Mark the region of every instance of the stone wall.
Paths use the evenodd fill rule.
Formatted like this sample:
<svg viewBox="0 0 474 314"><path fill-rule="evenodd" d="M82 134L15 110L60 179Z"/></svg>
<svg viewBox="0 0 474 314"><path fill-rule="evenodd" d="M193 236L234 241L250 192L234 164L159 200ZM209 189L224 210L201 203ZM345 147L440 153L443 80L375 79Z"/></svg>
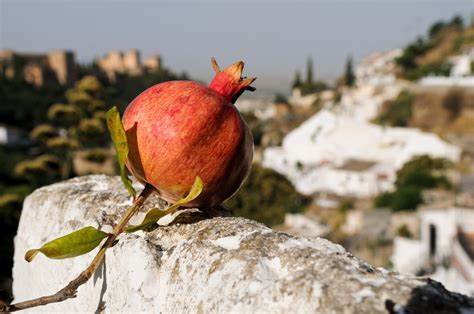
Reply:
<svg viewBox="0 0 474 314"><path fill-rule="evenodd" d="M192 223L188 220L147 233L142 232L122 236L118 244L108 251L105 263L90 282L80 288L77 297L64 302L31 309L30 312L104 312L221 313L388 313L406 313L474 311L474 300L445 290L441 284L427 279L405 276L372 266L348 253L340 246L321 238L310 240L276 232L256 222L241 218L219 217ZM83 256L66 260L51 260L40 255L31 264L23 260L26 249L39 246L46 241L87 225L98 226L107 232L131 202L118 177L96 176L77 178L38 189L26 199L15 243L14 281L13 286L15 302L55 292L84 269L91 260L95 251ZM147 207L164 205L155 197L148 201ZM143 212L133 219L137 222L144 216Z"/></svg>

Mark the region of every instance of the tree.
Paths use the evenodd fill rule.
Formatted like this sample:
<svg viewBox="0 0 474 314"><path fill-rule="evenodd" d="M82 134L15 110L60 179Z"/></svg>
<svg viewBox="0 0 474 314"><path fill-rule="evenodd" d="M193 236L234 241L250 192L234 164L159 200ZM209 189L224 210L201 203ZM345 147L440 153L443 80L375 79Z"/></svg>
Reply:
<svg viewBox="0 0 474 314"><path fill-rule="evenodd" d="M375 198L374 203L375 207L390 207L393 211L408 210L415 210L419 204L423 203L422 193L424 189L439 188L449 189L452 186L446 176L442 174L437 174L441 171L444 170L450 166L450 162L441 158L432 158L426 155L416 157L404 164L402 168L397 171L397 178L395 184L395 191L382 193Z"/></svg>
<svg viewBox="0 0 474 314"><path fill-rule="evenodd" d="M430 38L432 38L438 34L438 33L446 27L446 23L443 21L439 21L435 23L430 27L430 28L428 33Z"/></svg>
<svg viewBox="0 0 474 314"><path fill-rule="evenodd" d="M464 24L463 18L461 16L457 15L455 16L454 16L450 23L451 26L454 26L460 29L462 29Z"/></svg>
<svg viewBox="0 0 474 314"><path fill-rule="evenodd" d="M344 77L345 85L349 86L353 86L355 82L355 76L353 70L353 63L352 56L349 56L347 59L345 73Z"/></svg>
<svg viewBox="0 0 474 314"><path fill-rule="evenodd" d="M237 216L241 216L259 221L269 226L271 226L283 223L284 219L286 213L294 213L301 212L307 202L306 198L298 193L290 182L285 177L270 169L264 168L255 163L250 174L239 193L225 203L234 213Z"/></svg>
<svg viewBox="0 0 474 314"><path fill-rule="evenodd" d="M298 71L295 72L294 80L292 86L293 90L295 88L299 88L302 84L300 72Z"/></svg>
<svg viewBox="0 0 474 314"><path fill-rule="evenodd" d="M384 104L380 114L375 120L376 123L383 125L406 127L409 123L412 116L412 105L414 98L412 94L405 90L397 96L397 98Z"/></svg>
<svg viewBox="0 0 474 314"><path fill-rule="evenodd" d="M277 103L281 103L288 104L288 100L286 96L284 94L278 93L277 93L274 98L274 102Z"/></svg>
<svg viewBox="0 0 474 314"><path fill-rule="evenodd" d="M306 82L308 85L312 85L313 81L313 65L312 58L310 57L308 57L307 62L307 75Z"/></svg>

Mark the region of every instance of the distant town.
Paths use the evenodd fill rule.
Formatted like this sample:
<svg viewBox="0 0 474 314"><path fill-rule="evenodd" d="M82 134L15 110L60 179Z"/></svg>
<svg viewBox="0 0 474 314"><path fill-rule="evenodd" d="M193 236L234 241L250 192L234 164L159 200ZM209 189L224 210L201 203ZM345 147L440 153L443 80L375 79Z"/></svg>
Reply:
<svg viewBox="0 0 474 314"><path fill-rule="evenodd" d="M348 58L346 71L332 89L316 79L309 59L305 79L297 71L291 95L287 99L271 102L244 100L236 104L241 110L257 117L260 122L257 130L263 130L257 156L264 167L275 170L290 180L297 191L312 200L304 213L287 213L283 223L274 228L306 237L323 236L343 244L349 251L376 265L392 268L397 271L429 276L445 284L447 288L474 296L474 40L473 26L463 28L459 18L454 18L450 23L440 22L432 26L427 36L401 49L375 53L365 58L352 68L352 59Z"/></svg>

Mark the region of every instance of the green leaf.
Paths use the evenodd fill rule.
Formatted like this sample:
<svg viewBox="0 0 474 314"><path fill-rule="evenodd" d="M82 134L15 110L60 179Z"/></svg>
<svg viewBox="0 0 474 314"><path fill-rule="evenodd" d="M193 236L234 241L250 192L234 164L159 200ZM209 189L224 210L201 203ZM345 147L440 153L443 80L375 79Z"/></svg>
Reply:
<svg viewBox="0 0 474 314"><path fill-rule="evenodd" d="M201 177L197 176L187 196L179 200L174 204L163 210L156 208L151 209L146 215L144 219L141 224L134 226L128 227L125 231L128 233L134 232L140 230L144 230L157 222L161 218L170 213L174 211L178 208L194 200L201 194L204 187Z"/></svg>
<svg viewBox="0 0 474 314"><path fill-rule="evenodd" d="M64 236L53 240L43 245L41 248L28 250L25 255L25 261L31 262L36 255L41 252L46 256L53 259L62 259L74 257L85 254L97 247L104 238L108 237L108 234L91 226L88 226Z"/></svg>
<svg viewBox="0 0 474 314"><path fill-rule="evenodd" d="M121 120L120 115L116 106L113 106L107 113L107 125L115 148L120 169L121 179L126 188L130 194L134 197L136 196L136 192L132 185L132 181L130 179L127 175L127 171L125 165L128 156L129 150L126 134Z"/></svg>

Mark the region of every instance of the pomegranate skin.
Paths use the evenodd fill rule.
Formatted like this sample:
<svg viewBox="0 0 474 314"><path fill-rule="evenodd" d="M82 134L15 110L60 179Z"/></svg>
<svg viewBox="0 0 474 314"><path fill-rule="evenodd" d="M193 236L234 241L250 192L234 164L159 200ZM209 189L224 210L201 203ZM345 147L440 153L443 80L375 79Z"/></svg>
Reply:
<svg viewBox="0 0 474 314"><path fill-rule="evenodd" d="M225 87L219 91L192 81L171 81L152 86L135 98L128 106L123 116L123 122L130 150L126 166L139 181L152 184L166 201L174 202L187 195L197 175L203 180L204 188L199 197L185 206L205 208L220 204L231 196L238 190L250 171L253 154L253 139L250 130L231 101L235 99L235 91L227 93ZM230 76L224 72L217 73L216 77L227 75L222 81L235 80L235 76ZM247 85L243 84L242 89L247 88L251 82Z"/></svg>

